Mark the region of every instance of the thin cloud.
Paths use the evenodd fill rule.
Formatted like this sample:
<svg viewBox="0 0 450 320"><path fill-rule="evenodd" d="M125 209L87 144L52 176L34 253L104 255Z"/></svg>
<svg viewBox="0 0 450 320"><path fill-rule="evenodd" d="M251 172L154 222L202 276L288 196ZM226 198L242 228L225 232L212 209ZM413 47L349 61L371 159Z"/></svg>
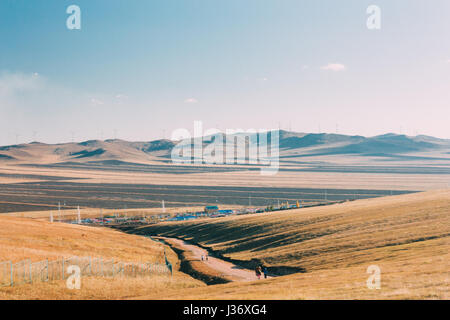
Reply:
<svg viewBox="0 0 450 320"><path fill-rule="evenodd" d="M198 103L198 100L194 98L188 98L183 101L186 103L191 104Z"/></svg>
<svg viewBox="0 0 450 320"><path fill-rule="evenodd" d="M32 91L37 90L43 87L44 83L42 78L36 73L30 74L16 73L10 74L12 73L2 73L0 76L0 95L11 95L16 93L19 91Z"/></svg>
<svg viewBox="0 0 450 320"><path fill-rule="evenodd" d="M104 103L103 101L95 98L91 98L91 105L96 106L103 105Z"/></svg>
<svg viewBox="0 0 450 320"><path fill-rule="evenodd" d="M321 67L321 70L337 72L344 71L346 70L346 66L342 64L338 63L331 63Z"/></svg>

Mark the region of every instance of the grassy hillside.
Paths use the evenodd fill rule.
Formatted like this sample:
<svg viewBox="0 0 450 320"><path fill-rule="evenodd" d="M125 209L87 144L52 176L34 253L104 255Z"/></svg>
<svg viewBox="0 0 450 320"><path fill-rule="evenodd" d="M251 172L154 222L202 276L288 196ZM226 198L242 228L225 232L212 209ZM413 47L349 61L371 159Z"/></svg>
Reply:
<svg viewBox="0 0 450 320"><path fill-rule="evenodd" d="M366 282L369 276L366 265L343 268L330 269L290 275L261 281L233 283L205 287L191 288L183 290L182 294L178 291L170 291L163 299L171 299L205 300L216 299L278 299L282 300L291 299L435 299L450 299L450 281L448 275L450 255L446 254L442 256L419 256L412 259L407 257L399 257L398 261L375 261L381 267L381 286L379 290L367 288ZM152 297L143 295L133 299L147 299ZM434 245L442 245L441 242Z"/></svg>
<svg viewBox="0 0 450 320"><path fill-rule="evenodd" d="M178 264L173 278L160 276L143 279L111 279L92 277L83 277L81 290L67 290L64 281L19 286L12 288L0 288L0 299L116 299L131 298L154 299L378 299L448 299L450 291L449 271L450 263L450 190L430 192L351 202L345 204L258 215L180 223L169 223L138 229L137 232L181 237L209 247L229 258L244 261L257 259L274 268L284 266L303 268L306 272L293 274L262 281L207 286L178 271ZM124 234L113 230L55 223L15 217L0 216L0 259L17 261L27 258L37 261L48 258L52 260L65 256L94 256L129 261L162 261L162 245L142 237ZM381 270L381 290L371 290L366 287L368 265L378 265ZM168 249L170 260L177 261L175 253Z"/></svg>
<svg viewBox="0 0 450 320"><path fill-rule="evenodd" d="M0 261L10 260L17 262L29 258L34 262L47 259L54 260L62 257L81 256L88 256L132 262L163 262L163 246L159 243L142 237L124 234L120 232L107 229L55 223L12 217L0 216ZM67 290L64 281L59 281L29 285L22 285L12 288L8 287L0 288L0 299L117 299L137 295L150 294L157 298L165 291L172 288L183 288L195 286L204 286L201 282L195 280L178 271L177 256L173 251L167 250L169 258L176 266L173 278L165 276L153 276L149 278L110 279L93 277L83 277L81 290Z"/></svg>
<svg viewBox="0 0 450 320"><path fill-rule="evenodd" d="M215 288L210 291L192 290L192 297L213 297L214 293L218 294L228 293L220 297L259 298L402 298L439 298L448 297L450 286L448 275L450 268L450 191L446 190L358 201L337 205L258 215L180 223L163 224L139 229L138 232L183 238L210 248L229 258L248 262L252 259L257 259L272 267L287 266L302 268L307 272L279 278L255 285L230 284L222 289ZM382 269L384 290L368 290L365 285L367 277L366 270L369 265L377 265Z"/></svg>

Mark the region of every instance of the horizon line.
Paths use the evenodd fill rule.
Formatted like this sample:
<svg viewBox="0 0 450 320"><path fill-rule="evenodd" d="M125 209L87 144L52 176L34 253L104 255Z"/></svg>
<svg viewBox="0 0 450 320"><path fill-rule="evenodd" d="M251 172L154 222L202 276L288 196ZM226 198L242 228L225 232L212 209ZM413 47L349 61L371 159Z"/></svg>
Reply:
<svg viewBox="0 0 450 320"><path fill-rule="evenodd" d="M389 132L372 136L367 136L355 134L348 134L332 132L322 132L318 133L310 132L303 132L280 129L272 129L255 133L271 132L275 131L298 134L304 134L305 136L312 135L335 135L353 137L373 138L386 136L390 135L395 136L401 136L413 138L422 137L427 137L442 140L446 140L450 141L450 139L446 138L442 138L425 134L409 135L401 133ZM28 142L5 145L0 145L0 148L21 146L26 145L34 144L51 145L74 144L78 144L88 142L111 142L115 141L134 142L140 142L145 143L145 142L168 141L174 142L178 141L182 141L184 139L178 140L173 140L169 138L163 138L165 137L151 140L130 140L118 138L96 139L90 139L77 141L50 143L38 141L32 141ZM255 132L239 131L227 135L249 134L254 134ZM191 139L196 139L200 138L211 137L213 134L195 137L191 135ZM225 135L227 134L220 130L215 134L221 133Z"/></svg>

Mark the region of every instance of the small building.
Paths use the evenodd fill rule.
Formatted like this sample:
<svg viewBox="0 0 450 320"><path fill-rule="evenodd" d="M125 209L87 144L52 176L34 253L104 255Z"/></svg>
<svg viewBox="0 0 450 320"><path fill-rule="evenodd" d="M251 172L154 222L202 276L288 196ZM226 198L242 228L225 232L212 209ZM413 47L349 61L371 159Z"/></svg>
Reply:
<svg viewBox="0 0 450 320"><path fill-rule="evenodd" d="M195 216L189 215L191 216L179 216L166 220L169 221L183 221L197 219L197 217Z"/></svg>
<svg viewBox="0 0 450 320"><path fill-rule="evenodd" d="M209 214L218 212L219 209L218 206L205 206L205 207L204 211Z"/></svg>
<svg viewBox="0 0 450 320"><path fill-rule="evenodd" d="M218 210L217 213L220 214L228 215L233 214L233 210Z"/></svg>

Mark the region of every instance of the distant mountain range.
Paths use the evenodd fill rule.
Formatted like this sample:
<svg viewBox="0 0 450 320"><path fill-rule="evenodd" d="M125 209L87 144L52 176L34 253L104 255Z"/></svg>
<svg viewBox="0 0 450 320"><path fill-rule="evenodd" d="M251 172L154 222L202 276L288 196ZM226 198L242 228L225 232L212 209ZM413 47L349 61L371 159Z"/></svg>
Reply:
<svg viewBox="0 0 450 320"><path fill-rule="evenodd" d="M373 137L354 136L322 133L318 134L310 133L299 133L279 130L280 159L348 155L366 157L390 157L397 158L403 156L410 156L450 160L450 140L421 135L417 136L409 136L390 133ZM146 142L132 142L115 139L106 141L93 140L77 143L47 144L36 142L0 147L0 162L43 163L77 162L82 163L105 161L113 161L136 163L148 163L166 161L170 158L171 151L177 142L164 139ZM205 137L203 144L205 146L211 143L211 137ZM243 134L235 134L239 137Z"/></svg>
<svg viewBox="0 0 450 320"><path fill-rule="evenodd" d="M409 136L390 133L373 137L353 136L334 134L304 134L282 131L280 133L280 149L304 149L308 148L316 150L316 154L357 154L364 155L397 154L402 154L414 152L426 152L447 149L450 147L450 140L441 139L429 136L420 135L418 136Z"/></svg>

